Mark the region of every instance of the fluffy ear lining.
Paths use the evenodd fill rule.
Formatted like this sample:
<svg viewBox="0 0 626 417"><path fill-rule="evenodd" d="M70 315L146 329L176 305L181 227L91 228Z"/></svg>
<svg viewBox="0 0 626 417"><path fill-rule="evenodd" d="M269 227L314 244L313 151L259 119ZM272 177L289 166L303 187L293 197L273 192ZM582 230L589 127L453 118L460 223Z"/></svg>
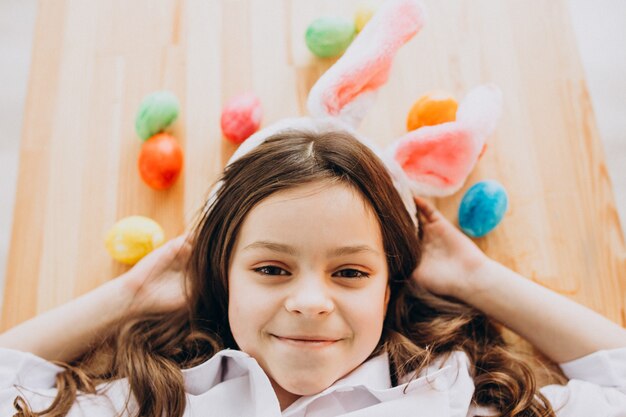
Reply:
<svg viewBox="0 0 626 417"><path fill-rule="evenodd" d="M383 4L340 59L327 71L320 78L310 91L307 104L309 112L313 117L338 117L355 128L358 125L372 104L375 91L387 82L392 62L397 50L414 36L424 24L424 11L417 0L391 0Z"/></svg>
<svg viewBox="0 0 626 417"><path fill-rule="evenodd" d="M445 189L453 186L461 181L469 172L470 166L477 155L476 149L472 142L470 132L462 126L451 124L419 129L403 137L394 155L395 160L399 163L411 181L426 182L439 189Z"/></svg>
<svg viewBox="0 0 626 417"><path fill-rule="evenodd" d="M472 90L461 104L455 121L433 126L426 126L410 132L393 143L386 151L387 155L395 160L403 170L415 195L447 197L460 189L474 167L484 147L486 137L492 133L501 112L502 98L500 90L494 85L483 85Z"/></svg>

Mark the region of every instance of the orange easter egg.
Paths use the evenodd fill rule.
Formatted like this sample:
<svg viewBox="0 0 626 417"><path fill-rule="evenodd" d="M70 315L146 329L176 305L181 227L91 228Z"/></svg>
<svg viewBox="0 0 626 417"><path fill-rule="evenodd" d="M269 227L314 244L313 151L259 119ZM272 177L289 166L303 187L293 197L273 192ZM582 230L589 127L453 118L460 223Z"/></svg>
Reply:
<svg viewBox="0 0 626 417"><path fill-rule="evenodd" d="M141 177L146 184L152 188L159 190L169 188L176 180L182 168L183 162L183 152L180 146L176 140L172 135L165 133L160 133L151 137L143 143L140 153L138 162L138 166Z"/></svg>
<svg viewBox="0 0 626 417"><path fill-rule="evenodd" d="M407 130L411 131L424 126L430 126L452 121L456 120L456 113L458 104L454 97L447 93L437 91L426 94L416 101L409 112L407 120Z"/></svg>

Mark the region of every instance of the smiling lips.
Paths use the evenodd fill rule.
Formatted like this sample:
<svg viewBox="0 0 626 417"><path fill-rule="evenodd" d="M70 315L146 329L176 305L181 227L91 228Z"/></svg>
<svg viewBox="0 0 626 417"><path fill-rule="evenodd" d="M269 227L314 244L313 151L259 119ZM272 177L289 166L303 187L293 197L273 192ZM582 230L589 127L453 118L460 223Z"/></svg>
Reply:
<svg viewBox="0 0 626 417"><path fill-rule="evenodd" d="M300 347L319 348L329 346L335 343L341 339L334 339L321 336L288 336L284 337L273 335L277 339L282 342L293 346Z"/></svg>

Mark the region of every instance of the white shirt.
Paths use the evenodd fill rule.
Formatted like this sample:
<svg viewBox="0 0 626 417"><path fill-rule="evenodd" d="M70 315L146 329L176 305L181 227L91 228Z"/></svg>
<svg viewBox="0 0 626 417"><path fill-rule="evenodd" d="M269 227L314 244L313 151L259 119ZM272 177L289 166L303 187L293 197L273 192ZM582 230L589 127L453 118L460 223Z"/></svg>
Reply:
<svg viewBox="0 0 626 417"><path fill-rule="evenodd" d="M445 362L436 363L421 373L419 378L391 387L387 354L383 354L369 360L322 392L312 396L302 397L281 413L278 401L268 378L255 360L245 353L234 350L223 350L201 365L183 371L187 398L186 417L230 416L297 417L342 416L358 417L377 416L410 416L465 417L480 414L491 414L489 409L476 407L470 403L475 386L468 372L468 357L462 352L456 352ZM573 361L559 365L570 380L566 386L551 385L541 388L541 392L550 400L559 417L626 417L626 348L597 352ZM0 416L11 416L14 412L12 404L17 395L24 396L36 412L48 406L56 394L54 377L62 368L28 353L0 348ZM98 386L107 390L103 396L80 395L68 416L110 417L121 411L128 392L126 379ZM131 400L131 411L137 405Z"/></svg>

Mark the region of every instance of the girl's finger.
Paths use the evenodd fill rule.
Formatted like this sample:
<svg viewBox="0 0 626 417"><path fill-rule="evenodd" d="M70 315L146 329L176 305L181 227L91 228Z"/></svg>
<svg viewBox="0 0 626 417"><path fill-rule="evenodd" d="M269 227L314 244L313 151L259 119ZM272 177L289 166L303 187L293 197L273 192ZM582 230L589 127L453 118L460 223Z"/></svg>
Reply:
<svg viewBox="0 0 626 417"><path fill-rule="evenodd" d="M165 243L168 244L175 248L181 248L185 247L190 246L191 238L191 233L189 232L185 232L181 234L169 240L169 241Z"/></svg>
<svg viewBox="0 0 626 417"><path fill-rule="evenodd" d="M165 243L155 250L155 252L157 251L173 261L179 261L184 260L188 258L190 254L192 249L190 233L186 232L165 242Z"/></svg>
<svg viewBox="0 0 626 417"><path fill-rule="evenodd" d="M438 212L435 206L426 200L419 197L414 197L414 200L420 212L421 212L428 222L431 222L436 220L438 216Z"/></svg>

